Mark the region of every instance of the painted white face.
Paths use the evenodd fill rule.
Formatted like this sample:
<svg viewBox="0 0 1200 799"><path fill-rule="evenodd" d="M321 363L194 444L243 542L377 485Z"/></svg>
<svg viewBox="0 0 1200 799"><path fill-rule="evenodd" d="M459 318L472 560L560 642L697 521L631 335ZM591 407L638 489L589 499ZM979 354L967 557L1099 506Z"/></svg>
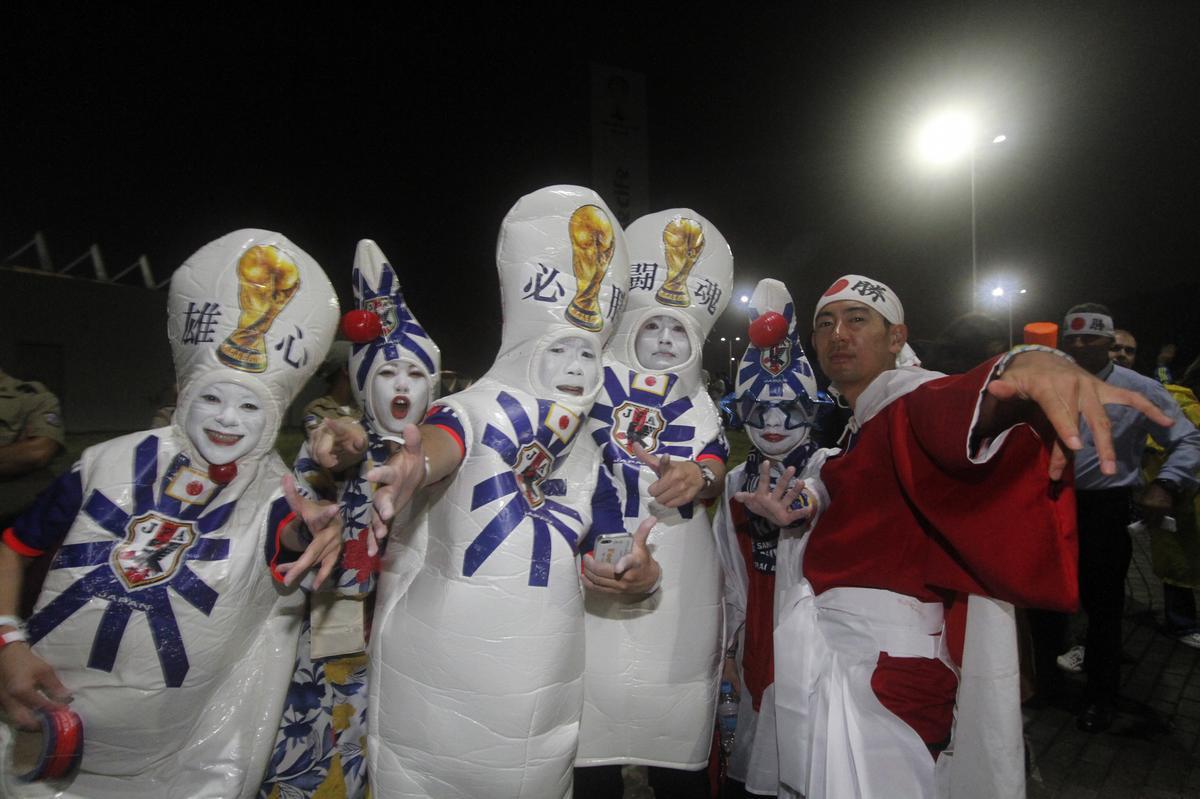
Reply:
<svg viewBox="0 0 1200 799"><path fill-rule="evenodd" d="M220 465L236 461L254 449L260 441L266 422L266 414L257 395L246 387L230 382L218 382L204 388L191 402L187 410L186 433L203 458L211 464Z"/></svg>
<svg viewBox="0 0 1200 799"><path fill-rule="evenodd" d="M810 420L799 403L793 403L788 407L756 405L745 425L746 430L754 446L767 457L781 459L794 449L807 441L811 431Z"/></svg>
<svg viewBox="0 0 1200 799"><path fill-rule="evenodd" d="M386 362L376 369L370 380L369 393L372 415L383 431L398 434L409 424L418 424L423 418L428 408L430 397L430 381L422 369L409 359L398 359Z"/></svg>
<svg viewBox="0 0 1200 799"><path fill-rule="evenodd" d="M635 341L635 354L641 366L646 369L663 370L673 369L686 362L691 356L691 344L683 323L674 317L667 315L655 315L646 320L639 329Z"/></svg>
<svg viewBox="0 0 1200 799"><path fill-rule="evenodd" d="M546 348L540 357L536 372L539 384L547 390L574 398L591 392L597 383L600 373L598 352L589 340L576 336L571 336L556 340Z"/></svg>

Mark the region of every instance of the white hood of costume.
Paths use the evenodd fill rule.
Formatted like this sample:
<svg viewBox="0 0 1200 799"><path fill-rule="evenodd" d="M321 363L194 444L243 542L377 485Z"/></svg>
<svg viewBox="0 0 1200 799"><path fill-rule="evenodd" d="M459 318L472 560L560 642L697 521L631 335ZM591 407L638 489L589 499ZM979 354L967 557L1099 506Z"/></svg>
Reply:
<svg viewBox="0 0 1200 799"><path fill-rule="evenodd" d="M739 412L744 420L748 412L755 403L779 403L797 400L803 403L811 414L814 403L821 402L813 370L803 348L796 322L795 306L789 291L781 281L767 277L758 283L749 301L749 314L751 324L763 315L772 312L779 314L787 321L787 334L773 346L760 348L753 343L749 344L738 366L736 397Z"/></svg>
<svg viewBox="0 0 1200 799"><path fill-rule="evenodd" d="M612 212L597 193L584 187L561 185L544 188L522 197L504 217L497 244L497 263L501 293L503 319L500 351L485 377L537 397L552 398L578 415L585 415L601 386L600 380L581 397L564 397L551 386L540 386L536 370L545 347L562 338L576 335L592 343L598 356L614 332L624 306L629 264L624 233Z"/></svg>
<svg viewBox="0 0 1200 799"><path fill-rule="evenodd" d="M257 460L273 448L278 428L289 404L322 362L333 339L339 315L336 294L318 262L280 233L244 228L209 243L188 258L172 277L168 305L168 336L172 349L180 395L172 426L193 460L202 458L186 434L187 417L193 400L203 389L217 382L235 383L246 387L260 399L267 418L259 443L241 460Z"/></svg>
<svg viewBox="0 0 1200 799"><path fill-rule="evenodd" d="M690 209L670 209L641 217L631 224L626 233L631 258L628 303L609 350L610 358L624 366L644 374L669 372L678 376L677 390L687 395L693 394L700 382L703 345L716 320L727 306L733 282L733 255L721 232L701 215ZM646 319L658 315L668 316L683 322L691 345L691 354L688 360L667 370L648 369L639 362L636 353L636 336Z"/></svg>
<svg viewBox="0 0 1200 799"><path fill-rule="evenodd" d="M355 344L348 364L352 391L368 426L378 434L387 433L377 425L369 395L371 380L378 369L387 362L402 359L416 365L429 379L431 401L438 393L441 365L440 350L417 320L405 302L398 277L382 251L374 241L365 239L358 241L353 270L353 290L358 309L374 312L380 318L382 333L371 341ZM412 423L418 423L422 420L417 416Z"/></svg>

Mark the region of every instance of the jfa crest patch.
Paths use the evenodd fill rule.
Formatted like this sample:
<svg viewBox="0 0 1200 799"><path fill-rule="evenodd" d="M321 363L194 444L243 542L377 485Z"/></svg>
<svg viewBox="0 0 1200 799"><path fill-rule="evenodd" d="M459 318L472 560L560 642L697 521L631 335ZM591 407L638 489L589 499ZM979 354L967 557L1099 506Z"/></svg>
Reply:
<svg viewBox="0 0 1200 799"><path fill-rule="evenodd" d="M666 426L661 412L657 409L626 401L616 408L613 414L612 439L627 452L633 454L633 444L640 444L647 452L654 452L657 446L659 434Z"/></svg>
<svg viewBox="0 0 1200 799"><path fill-rule="evenodd" d="M386 338L398 327L398 321L394 301L390 296L380 296L364 300L365 310L375 313L379 318L382 324L382 336Z"/></svg>
<svg viewBox="0 0 1200 799"><path fill-rule="evenodd" d="M786 369L791 360L791 340L785 336L777 345L760 350L760 365L767 372L773 376L778 376Z"/></svg>
<svg viewBox="0 0 1200 799"><path fill-rule="evenodd" d="M152 512L133 518L129 523L125 540L112 549L111 564L114 571L129 589L143 588L168 580L174 575L186 551L197 540L197 533L190 523L173 520Z"/></svg>
<svg viewBox="0 0 1200 799"><path fill-rule="evenodd" d="M544 503L545 499L541 486L549 475L554 463L554 456L537 441L532 441L520 450L513 468L521 491L531 508L538 508Z"/></svg>

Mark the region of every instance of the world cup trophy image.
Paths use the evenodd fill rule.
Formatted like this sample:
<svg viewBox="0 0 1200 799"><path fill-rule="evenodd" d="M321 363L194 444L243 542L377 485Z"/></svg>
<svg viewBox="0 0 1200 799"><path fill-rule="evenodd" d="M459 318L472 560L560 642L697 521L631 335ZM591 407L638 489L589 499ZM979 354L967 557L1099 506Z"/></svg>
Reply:
<svg viewBox="0 0 1200 799"><path fill-rule="evenodd" d="M245 252L238 261L239 299L240 315L237 327L218 348L217 354L220 362L238 370L254 373L264 372L267 367L267 359L265 335L279 314L300 288L300 277L298 267L275 247L268 245L256 245Z"/></svg>
<svg viewBox="0 0 1200 799"><path fill-rule="evenodd" d="M595 205L584 205L574 211L569 222L569 231L572 248L573 271L577 282L577 290L565 314L568 321L584 330L596 332L602 329L603 322L598 295L600 287L614 253L615 239L612 225L605 211Z"/></svg>
<svg viewBox="0 0 1200 799"><path fill-rule="evenodd" d="M677 307L688 307L691 303L686 281L691 271L703 250L705 242L702 225L694 220L677 216L667 224L663 232L663 242L667 265L667 279L655 295L655 299L662 305Z"/></svg>

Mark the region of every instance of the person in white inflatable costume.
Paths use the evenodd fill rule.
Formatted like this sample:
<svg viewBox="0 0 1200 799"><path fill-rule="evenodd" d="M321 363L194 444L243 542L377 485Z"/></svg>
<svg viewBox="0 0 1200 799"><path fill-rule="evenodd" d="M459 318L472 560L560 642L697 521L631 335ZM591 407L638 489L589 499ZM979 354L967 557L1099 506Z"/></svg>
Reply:
<svg viewBox="0 0 1200 799"><path fill-rule="evenodd" d="M545 799L570 795L581 708L584 655L583 606L577 544L590 530L600 455L583 428L600 383L602 348L619 319L629 275L623 232L598 194L578 187L556 185L525 196L509 212L501 226L497 254L504 318L499 356L487 374L468 389L436 403L423 425L404 429L405 444L388 463L367 475L378 483L372 527L382 536L394 512L423 484L430 504L413 522L427 532L427 553L422 567L403 594L388 590L391 565L385 561L372 641L368 755L372 792L375 797L525 797ZM644 544L653 520L646 520L633 551L614 566L584 559L584 579L590 590L645 592L660 575Z"/></svg>
<svg viewBox="0 0 1200 799"><path fill-rule="evenodd" d="M761 481L779 491L784 475L798 474L824 457L812 436L822 407L832 411L832 402L821 395L800 338L793 301L784 284L771 278L760 281L750 300L749 345L738 367L737 409L753 446L745 462L728 471L723 499L713 522L724 575L726 618L726 675L741 695L735 738L725 774L755 795L775 795L778 783L777 749L773 716L774 676L773 643L776 552L781 530L772 520L759 516L733 497L737 492L755 491ZM797 512L812 502L813 486L792 506ZM800 517L789 531L807 522Z"/></svg>
<svg viewBox="0 0 1200 799"><path fill-rule="evenodd" d="M4 785L5 795L127 799L131 797L254 797L263 776L291 671L305 600L295 584L311 564L321 561L318 584L337 563L342 532L335 508L301 499L273 445L285 409L325 355L339 318L336 295L318 264L283 235L261 230L237 230L192 255L172 276L167 325L181 393L172 426L125 436L87 449L78 463L3 535L0 614L11 614L19 577L16 558L59 548L34 612L27 623L28 644L11 644L0 650L0 699L17 724L29 726L33 709L68 701L83 720L84 749L80 771L57 784Z"/></svg>
<svg viewBox="0 0 1200 799"><path fill-rule="evenodd" d="M577 778L579 796L621 796L620 764L651 765L650 781L658 796L697 795L707 790L706 767L710 750L720 665L721 611L720 573L708 515L698 500L715 498L722 489L728 451L717 412L701 379L702 344L727 304L732 286L733 256L723 236L709 221L690 209L671 209L637 219L627 230L631 261L628 305L606 357L604 384L588 426L605 459L601 485L617 497L618 517L600 528L632 529L648 513L659 517L649 541L665 576L660 590L639 601L593 594L587 598L587 665Z"/></svg>
<svg viewBox="0 0 1200 799"><path fill-rule="evenodd" d="M327 419L312 434L295 466L298 472L311 473L313 466L302 462L306 453L322 467L351 476L339 485L344 547L332 590L316 592L310 596L310 624L301 638L292 684L261 796L302 797L363 797L366 791L367 633L380 563L368 525L374 486L364 475L389 458L387 440L401 442L404 427L422 419L437 391L441 353L405 302L398 277L381 249L371 240L359 241L352 276L357 309L346 314L340 327L354 342L348 365L351 391L363 415L361 421ZM424 541L416 539L416 528L401 526L388 542L390 591L402 592L424 553Z"/></svg>

